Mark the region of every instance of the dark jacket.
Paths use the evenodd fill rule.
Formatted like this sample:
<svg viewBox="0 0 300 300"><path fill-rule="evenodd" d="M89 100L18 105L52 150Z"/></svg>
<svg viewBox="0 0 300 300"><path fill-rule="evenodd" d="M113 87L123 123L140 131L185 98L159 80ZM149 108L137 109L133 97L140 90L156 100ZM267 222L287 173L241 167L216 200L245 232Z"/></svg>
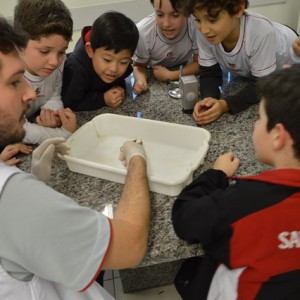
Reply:
<svg viewBox="0 0 300 300"><path fill-rule="evenodd" d="M224 172L216 170L209 170L200 175L196 180L184 189L178 197L173 206L172 219L175 231L180 238L191 243L202 243L205 253L204 260L197 271L196 279L190 288L191 294L185 298L191 300L195 299L199 300L206 299L209 286L206 282L214 277L221 265L229 270L221 276L227 279L222 291L227 295L226 299L257 299L261 300L272 299L300 299L300 290L299 286L300 278L300 171L295 169L270 170L255 176L234 178L238 183L229 186L229 182ZM230 287L235 287L238 297L230 297ZM215 290L216 286L212 284L211 289Z"/></svg>
<svg viewBox="0 0 300 300"><path fill-rule="evenodd" d="M131 74L133 70L131 65L129 65L125 73L112 83L106 83L102 81L94 70L91 59L86 52L85 48L84 35L92 27L84 27L81 38L78 41L73 52L69 54L64 66L62 92L62 99L65 107L68 107L75 111L89 111L98 109L105 106L104 93L115 86L121 86L125 91L125 78Z"/></svg>

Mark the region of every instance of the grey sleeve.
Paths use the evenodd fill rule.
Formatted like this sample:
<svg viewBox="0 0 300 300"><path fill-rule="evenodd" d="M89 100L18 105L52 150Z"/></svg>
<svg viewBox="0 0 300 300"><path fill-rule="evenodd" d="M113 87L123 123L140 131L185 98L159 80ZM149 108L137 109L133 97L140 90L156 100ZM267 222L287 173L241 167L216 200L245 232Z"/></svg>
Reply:
<svg viewBox="0 0 300 300"><path fill-rule="evenodd" d="M38 181L33 175L25 173L19 173L10 177L6 183L0 197L0 257L2 266L14 277L21 274L25 279L32 274L42 278L59 283L74 290L81 290L90 284L101 267L109 245L111 232L109 220L103 215L86 207L82 207L66 196L53 190L42 182ZM12 269L7 270L6 265Z"/></svg>

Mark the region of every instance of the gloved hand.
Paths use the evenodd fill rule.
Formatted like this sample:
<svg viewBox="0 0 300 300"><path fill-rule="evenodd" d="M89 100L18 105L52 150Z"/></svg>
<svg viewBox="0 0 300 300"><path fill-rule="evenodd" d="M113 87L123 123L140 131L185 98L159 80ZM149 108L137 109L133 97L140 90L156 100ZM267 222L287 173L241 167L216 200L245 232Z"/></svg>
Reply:
<svg viewBox="0 0 300 300"><path fill-rule="evenodd" d="M46 140L35 149L32 153L31 171L38 179L47 183L49 179L51 174L51 170L52 160L55 153L58 153L62 155L68 154L70 148L65 144L65 139L61 137L53 138Z"/></svg>
<svg viewBox="0 0 300 300"><path fill-rule="evenodd" d="M143 145L142 141L134 140L132 141L126 141L120 149L120 154L119 159L123 164L125 167L128 166L130 161L132 157L138 155L142 157L146 160L146 154Z"/></svg>

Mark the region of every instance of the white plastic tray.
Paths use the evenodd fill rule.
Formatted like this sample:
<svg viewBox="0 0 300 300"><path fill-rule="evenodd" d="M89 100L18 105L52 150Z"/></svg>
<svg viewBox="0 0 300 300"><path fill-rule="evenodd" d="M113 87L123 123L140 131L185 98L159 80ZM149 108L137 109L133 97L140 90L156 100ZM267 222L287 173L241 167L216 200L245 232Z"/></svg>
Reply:
<svg viewBox="0 0 300 300"><path fill-rule="evenodd" d="M208 143L210 139L210 133L206 130L201 128L151 120L111 114L101 114L85 124L67 139L67 143L71 149L70 154L60 158L64 159L67 163L70 170L76 172L117 182L124 183L126 174L126 169L119 160L119 155L120 147L126 140L141 139L143 143L147 157L147 166L149 183L151 191L172 196L178 195L184 187L192 181L193 172L203 161L208 149Z"/></svg>

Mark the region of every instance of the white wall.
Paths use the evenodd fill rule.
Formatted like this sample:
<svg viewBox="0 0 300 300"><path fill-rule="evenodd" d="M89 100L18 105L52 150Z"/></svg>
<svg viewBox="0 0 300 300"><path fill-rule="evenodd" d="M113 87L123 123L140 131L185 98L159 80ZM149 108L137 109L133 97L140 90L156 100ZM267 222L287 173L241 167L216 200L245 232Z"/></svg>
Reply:
<svg viewBox="0 0 300 300"><path fill-rule="evenodd" d="M74 21L74 31L73 40L70 44L69 51L73 49L75 43L78 39L80 35L80 29L85 25L91 25L92 23L99 15L108 10L115 10L120 11L127 15L136 22L143 18L145 16L153 11L152 7L149 0L64 0L65 4L70 8ZM250 0L250 10L264 15L273 21L276 21L291 26L292 28L300 30L300 24L298 25L298 18L300 22L299 10L300 11L300 0ZM6 17L11 17L13 14L13 9L18 0L0 0L0 13ZM259 5L262 3L269 3L271 2L275 4L269 4Z"/></svg>

